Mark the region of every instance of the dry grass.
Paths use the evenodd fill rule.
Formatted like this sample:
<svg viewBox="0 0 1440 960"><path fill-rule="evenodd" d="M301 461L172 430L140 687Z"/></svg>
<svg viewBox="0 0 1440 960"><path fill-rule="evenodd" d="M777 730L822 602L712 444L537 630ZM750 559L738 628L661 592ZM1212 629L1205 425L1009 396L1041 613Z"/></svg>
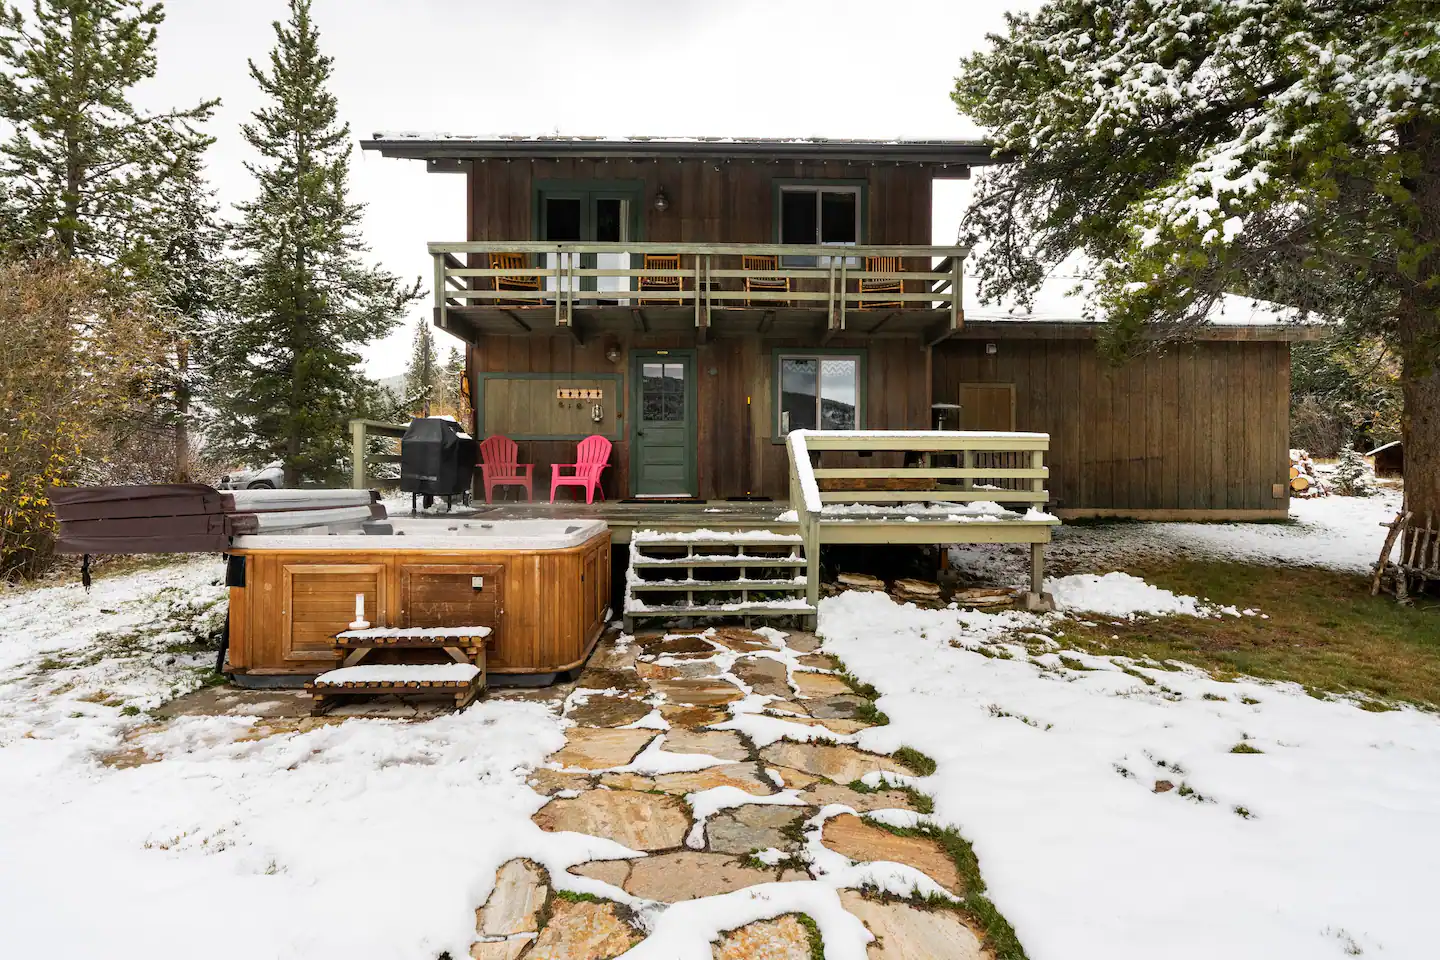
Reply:
<svg viewBox="0 0 1440 960"><path fill-rule="evenodd" d="M1169 617L1133 623L1092 617L1093 627L1067 621L1062 642L1082 649L1159 660L1175 659L1199 666L1224 679L1238 674L1297 682L1318 693L1358 692L1381 699L1405 701L1433 709L1440 708L1440 601L1423 601L1415 607L1401 607L1391 598L1369 596L1369 578L1314 569L1213 562L1177 562L1161 568L1132 568L1127 571L1165 589L1206 598L1216 603L1256 609L1269 616L1203 618Z"/></svg>

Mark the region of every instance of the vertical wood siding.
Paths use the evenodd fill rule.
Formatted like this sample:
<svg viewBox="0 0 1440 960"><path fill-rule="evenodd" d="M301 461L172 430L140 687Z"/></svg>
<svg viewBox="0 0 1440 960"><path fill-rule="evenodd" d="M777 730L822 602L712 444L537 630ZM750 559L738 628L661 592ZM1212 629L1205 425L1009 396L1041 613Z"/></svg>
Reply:
<svg viewBox="0 0 1440 960"><path fill-rule="evenodd" d="M1173 346L1115 369L1097 354L1092 340L999 341L996 355L986 356L982 341L947 342L935 349L933 393L936 402L956 402L961 383L1014 383L1016 391L1016 430L1050 432L1050 488L1059 508L1134 510L1273 510L1287 508L1288 500L1272 496L1272 485L1288 480L1289 344L1281 342L1206 342Z"/></svg>

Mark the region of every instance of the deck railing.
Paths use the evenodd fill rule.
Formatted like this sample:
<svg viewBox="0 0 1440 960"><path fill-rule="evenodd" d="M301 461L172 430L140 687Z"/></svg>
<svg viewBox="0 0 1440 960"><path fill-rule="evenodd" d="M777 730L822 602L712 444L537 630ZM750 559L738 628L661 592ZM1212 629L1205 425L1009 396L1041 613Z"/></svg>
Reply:
<svg viewBox="0 0 1440 960"><path fill-rule="evenodd" d="M1050 496L1046 488L1048 433L943 431L801 431L788 434L791 502L806 550L810 603L818 603L820 546L825 543L1031 543L1031 593L1040 597L1043 578L1043 547L1058 520L1042 511ZM910 454L919 458L914 464L874 467L830 467L813 465L811 456L828 452ZM966 506L982 502L996 503L1015 513L980 512ZM825 490L825 481L863 482L862 489Z"/></svg>
<svg viewBox="0 0 1440 960"><path fill-rule="evenodd" d="M845 312L872 304L900 304L899 309L947 310L954 329L961 318L962 265L969 248L954 246L880 245L809 245L789 244L487 241L428 244L434 263L434 294L437 317L453 308L472 306L510 307L553 306L556 325L571 324L576 306L605 302L639 306L665 304L691 306L697 326L707 326L714 309L745 307L768 309L797 306L827 311L832 326L844 329ZM865 270L865 258L893 257L926 267L918 270ZM678 269L648 269L643 266L645 255L680 257ZM491 267L489 254L519 254L525 261L521 267ZM745 289L745 280L773 280L790 279L790 289ZM902 281L902 290L861 290L862 281ZM776 267L745 268L744 257L775 257ZM645 280L662 281L679 289L643 289ZM528 285L539 289L502 288Z"/></svg>

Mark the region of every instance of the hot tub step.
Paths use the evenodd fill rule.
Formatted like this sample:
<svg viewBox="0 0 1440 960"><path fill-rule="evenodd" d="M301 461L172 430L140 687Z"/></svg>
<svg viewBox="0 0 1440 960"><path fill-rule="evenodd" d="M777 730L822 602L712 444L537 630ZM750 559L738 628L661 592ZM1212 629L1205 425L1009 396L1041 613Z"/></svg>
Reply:
<svg viewBox="0 0 1440 960"><path fill-rule="evenodd" d="M816 608L808 604L770 604L758 602L747 603L683 606L651 606L627 610L627 616L633 618L711 616L778 616L815 615Z"/></svg>
<svg viewBox="0 0 1440 960"><path fill-rule="evenodd" d="M372 664L344 667L321 674L305 686L313 698L312 713L320 714L335 704L338 697L349 695L418 695L433 694L453 697L456 710L463 709L485 688L485 672L482 667L469 663L444 664Z"/></svg>
<svg viewBox="0 0 1440 960"><path fill-rule="evenodd" d="M665 557L633 557L631 566L635 568L693 567L702 568L749 567L803 567L807 564L805 558L791 555L775 556L743 555L699 555L695 556Z"/></svg>

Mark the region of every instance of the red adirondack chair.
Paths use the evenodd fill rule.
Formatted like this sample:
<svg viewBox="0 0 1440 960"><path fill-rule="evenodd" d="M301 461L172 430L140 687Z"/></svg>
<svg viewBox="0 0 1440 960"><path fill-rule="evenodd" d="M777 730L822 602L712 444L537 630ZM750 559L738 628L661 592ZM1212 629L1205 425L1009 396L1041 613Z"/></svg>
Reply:
<svg viewBox="0 0 1440 960"><path fill-rule="evenodd" d="M528 500L533 502L533 464L518 464L518 445L512 440L502 435L492 435L480 444L481 466L487 503L491 503L494 487L499 486L523 486Z"/></svg>
<svg viewBox="0 0 1440 960"><path fill-rule="evenodd" d="M555 500L556 489L560 486L580 486L585 488L586 504L593 503L595 492L599 493L600 499L605 499L600 483L601 475L606 467L612 446L611 441L601 436L593 435L579 442L577 449L577 462L573 464L552 464L551 503ZM569 476L561 471L570 471Z"/></svg>

